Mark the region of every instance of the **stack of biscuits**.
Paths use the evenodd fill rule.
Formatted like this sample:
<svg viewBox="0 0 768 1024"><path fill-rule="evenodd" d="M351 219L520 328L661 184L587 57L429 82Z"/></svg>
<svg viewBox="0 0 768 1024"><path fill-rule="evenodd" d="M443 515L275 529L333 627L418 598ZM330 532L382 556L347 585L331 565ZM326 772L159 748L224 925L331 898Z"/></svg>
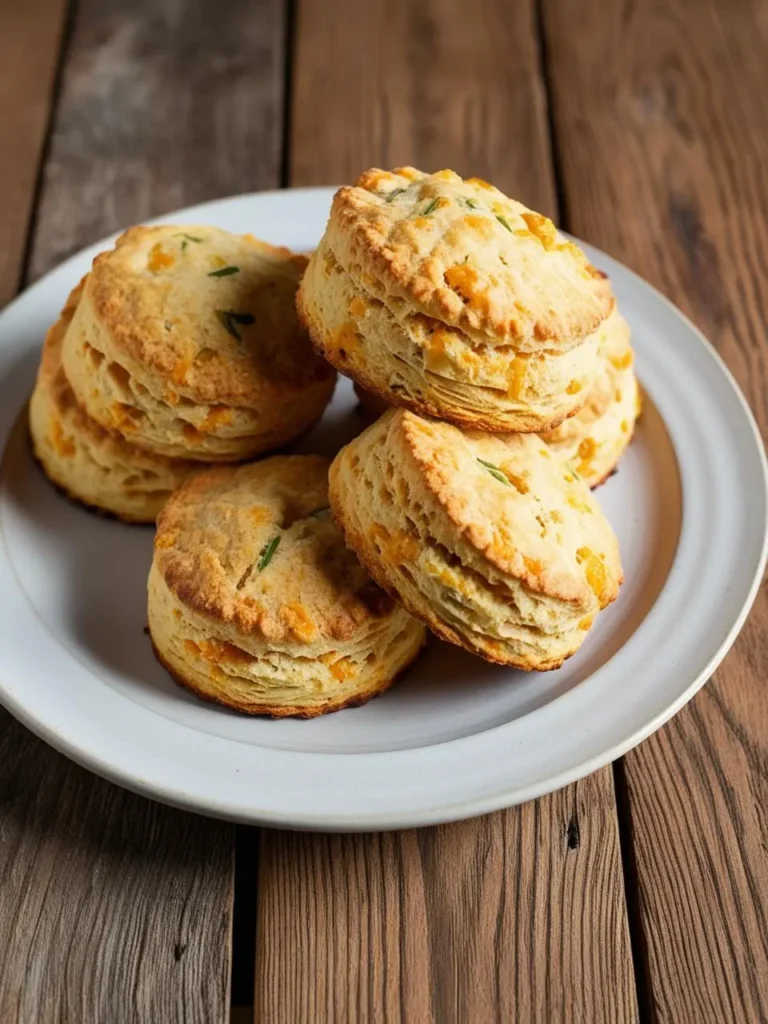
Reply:
<svg viewBox="0 0 768 1024"><path fill-rule="evenodd" d="M215 227L133 227L119 238L114 248L98 256L86 277L70 295L60 317L48 334L29 411L34 450L48 477L73 498L128 521L152 522L173 490L210 463L242 461L278 447L305 431L320 417L334 389L335 371L314 354L294 312L294 297L307 259L248 237L234 235Z"/></svg>
<svg viewBox="0 0 768 1024"><path fill-rule="evenodd" d="M149 629L155 654L174 679L201 697L250 714L309 717L361 703L388 688L432 633L490 661L529 670L554 669L579 648L600 611L616 598L622 577L618 543L591 489L610 475L631 437L640 405L629 333L606 278L549 221L480 180L403 168L391 173L373 169L335 195L326 232L311 259L211 227L133 227L93 263L46 339L29 415L35 452L49 478L72 497L130 521L158 522L148 590ZM256 459L303 433L320 417L332 393L337 369L352 379L373 422L333 459L285 454Z"/></svg>
<svg viewBox="0 0 768 1024"><path fill-rule="evenodd" d="M579 648L599 611L616 598L622 577L617 541L590 490L611 473L631 437L640 404L628 331L605 275L591 266L581 249L558 233L552 222L477 179L464 180L450 170L428 175L409 167L391 172L372 170L335 196L325 234L306 271L297 298L300 316L320 353L354 381L366 406L382 417L339 453L331 468L330 502L346 539L377 582L439 636L489 660L525 669L554 669Z"/></svg>

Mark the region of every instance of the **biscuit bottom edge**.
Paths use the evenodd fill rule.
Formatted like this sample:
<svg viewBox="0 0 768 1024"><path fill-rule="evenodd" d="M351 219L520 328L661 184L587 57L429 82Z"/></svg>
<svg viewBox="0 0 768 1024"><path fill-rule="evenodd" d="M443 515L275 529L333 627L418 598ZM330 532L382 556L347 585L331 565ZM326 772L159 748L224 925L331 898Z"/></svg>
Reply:
<svg viewBox="0 0 768 1024"><path fill-rule="evenodd" d="M174 658L173 663L160 651L150 629L149 636L155 658L176 684L188 690L201 700L226 707L241 713L275 719L290 717L307 720L342 710L361 706L390 689L421 654L425 647L425 640L423 635L408 659L388 679L380 680L363 691L349 695L335 701L331 699L321 705L273 705L239 699L223 688L220 681L199 672L191 672L189 666L181 667Z"/></svg>

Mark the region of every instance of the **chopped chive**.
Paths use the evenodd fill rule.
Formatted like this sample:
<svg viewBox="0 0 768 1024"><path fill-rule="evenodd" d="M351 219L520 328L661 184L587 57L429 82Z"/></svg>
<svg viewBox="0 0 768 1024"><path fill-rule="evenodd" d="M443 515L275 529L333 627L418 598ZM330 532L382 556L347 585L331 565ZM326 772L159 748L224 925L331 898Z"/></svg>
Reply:
<svg viewBox="0 0 768 1024"><path fill-rule="evenodd" d="M164 323L164 327L166 331L171 331L173 326L173 325L170 321L166 320Z"/></svg>
<svg viewBox="0 0 768 1024"><path fill-rule="evenodd" d="M473 210L478 208L478 202L473 198L469 197L464 200L466 205L469 209L473 209Z"/></svg>
<svg viewBox="0 0 768 1024"><path fill-rule="evenodd" d="M310 517L314 518L318 518L324 514L330 511L330 506L326 506L318 509L310 513Z"/></svg>
<svg viewBox="0 0 768 1024"><path fill-rule="evenodd" d="M428 205L423 212L422 216L426 216L432 213L438 204L438 198L434 198Z"/></svg>
<svg viewBox="0 0 768 1024"><path fill-rule="evenodd" d="M403 188L396 188L388 193L385 198L385 202L388 203L392 202L398 195L403 194L406 190Z"/></svg>
<svg viewBox="0 0 768 1024"><path fill-rule="evenodd" d="M477 457L477 460L494 478L508 486L512 486L509 480L499 468L493 464L485 461Z"/></svg>
<svg viewBox="0 0 768 1024"><path fill-rule="evenodd" d="M496 215L496 219L511 233L514 233L509 223L505 217L501 215Z"/></svg>
<svg viewBox="0 0 768 1024"><path fill-rule="evenodd" d="M257 564L257 571L262 572L266 568L273 557L280 543L281 535L278 534L269 541L262 550L260 558Z"/></svg>
<svg viewBox="0 0 768 1024"><path fill-rule="evenodd" d="M180 237L188 243L189 242L200 243L204 241L204 238L198 236L194 236L188 233L184 232L179 232L175 234L175 237Z"/></svg>
<svg viewBox="0 0 768 1024"><path fill-rule="evenodd" d="M229 276L240 272L240 268L232 265L216 270L210 271L207 276L216 278Z"/></svg>
<svg viewBox="0 0 768 1024"><path fill-rule="evenodd" d="M231 336L238 342L242 342L242 337L236 325L247 325L255 323L255 319L250 313L241 313L231 310L226 310L216 309L215 313L220 322Z"/></svg>

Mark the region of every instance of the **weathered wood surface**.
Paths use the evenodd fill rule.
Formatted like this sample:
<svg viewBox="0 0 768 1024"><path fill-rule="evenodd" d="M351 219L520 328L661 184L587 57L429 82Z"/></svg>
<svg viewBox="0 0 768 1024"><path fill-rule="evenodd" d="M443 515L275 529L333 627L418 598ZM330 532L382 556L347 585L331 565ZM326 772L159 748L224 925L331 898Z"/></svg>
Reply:
<svg viewBox="0 0 768 1024"><path fill-rule="evenodd" d="M264 832L259 885L255 1017L268 1022L407 1021L582 1021L619 1023L636 1019L635 986L629 945L612 775L608 769L535 804L458 825L383 835L333 836ZM300 3L296 28L290 161L292 185L349 180L367 166L411 163L431 169L447 166L487 177L551 213L556 206L532 4L478 3L471 10L454 0L439 4L406 0L335 4L333 18L319 0Z"/></svg>
<svg viewBox="0 0 768 1024"><path fill-rule="evenodd" d="M65 24L66 0L29 0L25 3L6 2L0 5L0 201L2 212L0 219L0 308L16 293L21 279L27 235L35 198L35 189L50 113L53 88Z"/></svg>
<svg viewBox="0 0 768 1024"><path fill-rule="evenodd" d="M160 806L105 783L55 754L2 711L0 729L0 1021L95 1024L129 1022L222 1022L229 1016L234 841L232 827ZM219 195L277 185L281 159L284 15L282 2L229 2L226 14L201 0L127 1L81 0L74 12L30 248L32 278L83 245L115 229L175 207ZM17 286L26 248L24 233L32 207L49 94L64 11L54 0L0 4L0 293L9 297Z"/></svg>
<svg viewBox="0 0 768 1024"><path fill-rule="evenodd" d="M545 0L543 7L556 137L570 229L631 265L679 304L715 343L747 395L764 435L768 429L768 263L764 257L768 226L768 108L765 103L768 86L768 5L762 0L677 0L673 3ZM706 1021L768 1021L768 690L766 683L768 600L764 587L745 629L713 681L669 725L626 757L625 767L638 881L645 965L641 985L655 1019L676 1024Z"/></svg>

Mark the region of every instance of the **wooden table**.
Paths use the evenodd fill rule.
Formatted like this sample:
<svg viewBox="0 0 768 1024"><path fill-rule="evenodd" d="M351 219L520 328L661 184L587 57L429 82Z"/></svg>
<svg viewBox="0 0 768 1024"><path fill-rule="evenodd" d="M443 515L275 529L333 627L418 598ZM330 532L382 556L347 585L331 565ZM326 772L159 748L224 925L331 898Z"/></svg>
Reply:
<svg viewBox="0 0 768 1024"><path fill-rule="evenodd" d="M44 746L3 711L0 715L0 1022L226 1022L232 1003L254 1007L259 1022L626 1022L754 1022L768 1020L768 698L766 674L768 607L764 590L741 638L713 681L666 727L618 763L539 802L462 824L384 835L324 836L237 828L158 806L97 779ZM765 428L768 424L768 103L768 0L219 0L0 0L0 304L71 252L118 227L209 197L279 186L348 181L367 165L445 167L486 178L632 266L680 305L716 342Z"/></svg>

